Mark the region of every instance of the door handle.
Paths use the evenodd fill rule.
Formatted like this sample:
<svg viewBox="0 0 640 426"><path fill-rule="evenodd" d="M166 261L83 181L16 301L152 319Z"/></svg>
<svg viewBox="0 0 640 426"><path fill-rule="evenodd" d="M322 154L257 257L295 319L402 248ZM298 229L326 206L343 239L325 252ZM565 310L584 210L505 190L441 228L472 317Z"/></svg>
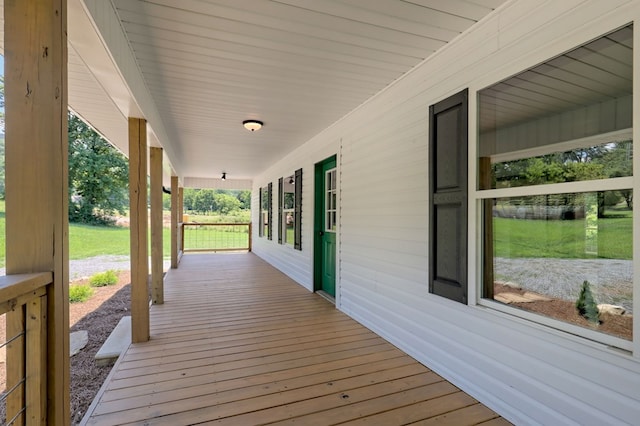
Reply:
<svg viewBox="0 0 640 426"><path fill-rule="evenodd" d="M319 231L318 235L319 233L319 236L323 236L324 235L324 231Z"/></svg>

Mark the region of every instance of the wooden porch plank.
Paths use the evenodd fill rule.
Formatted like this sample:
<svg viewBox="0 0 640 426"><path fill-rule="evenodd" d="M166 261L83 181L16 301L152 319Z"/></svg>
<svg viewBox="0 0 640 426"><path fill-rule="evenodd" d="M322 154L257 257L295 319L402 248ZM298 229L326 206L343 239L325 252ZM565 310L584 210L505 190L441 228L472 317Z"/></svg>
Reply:
<svg viewBox="0 0 640 426"><path fill-rule="evenodd" d="M217 363L222 363L228 360L237 360L271 356L290 353L293 346L298 350L318 349L326 346L330 346L365 340L378 339L367 333L363 335L330 338L302 343L300 342L290 346L286 340L281 340L256 347L253 345L249 345L225 347L220 350L217 348L208 348L198 351L193 351L193 347L188 349L191 352L172 355L166 355L159 357L137 361L124 361L120 367L122 370L131 369L154 368L160 364L165 368L174 363L183 363L190 360L210 359L215 358Z"/></svg>
<svg viewBox="0 0 640 426"><path fill-rule="evenodd" d="M232 367L226 364L225 368L209 368L207 372L217 372L219 377L224 378L229 377L248 376L264 372L284 370L313 364L365 355L387 350L391 350L388 344L381 344L366 347L310 357L298 358L291 360L283 360L279 362L267 364L261 363L251 366L237 364ZM112 387L116 388L149 383L156 383L183 378L193 378L203 373L202 368L187 368L187 369L168 371L167 372L160 370L152 375L134 377L130 378L120 378L119 375L112 380Z"/></svg>
<svg viewBox="0 0 640 426"><path fill-rule="evenodd" d="M140 360L152 360L156 358L165 358L176 355L181 355L192 352L205 351L212 351L212 355L217 354L224 354L231 353L234 347L239 346L243 346L247 349L258 347L266 348L285 345L286 346L334 337L340 337L365 334L371 333L367 330L364 330L359 327L347 328L335 333L314 333L311 331L289 338L278 335L260 338L260 335L247 337L243 335L238 338L233 338L237 336L228 336L224 339L219 339L196 340L191 342L186 349L182 342L178 343L163 345L161 350L157 349L150 351L132 351L127 358L127 362L134 362Z"/></svg>
<svg viewBox="0 0 640 426"><path fill-rule="evenodd" d="M427 373L423 375L374 385L358 389L353 389L348 392L341 392L322 397L274 407L269 409L219 420L215 424L228 426L235 425L243 425L265 423L297 423L307 425L320 425L337 424L327 416L327 411L335 407L346 408L350 413L357 404L378 398L385 397L397 399L408 399L413 400L444 395L457 391L454 386L431 373ZM337 423L345 421L340 419ZM190 412L189 416L196 412ZM353 416L360 417L354 413Z"/></svg>
<svg viewBox="0 0 640 426"><path fill-rule="evenodd" d="M314 348L307 350L303 350L289 351L284 353L271 355L253 356L250 353L248 357L238 356L237 354L215 357L213 363L211 357L201 358L188 358L178 362L169 363L162 365L163 371L183 371L186 369L194 369L203 366L211 368L216 368L217 371L239 369L260 365L294 361L293 360L325 356L330 353L335 353L348 352L359 349L375 346L386 345L383 339L376 337L365 340L352 342L334 346L327 344L330 348L331 352L322 347ZM126 378L144 376L154 374L157 370L157 366L153 365L132 369L123 369L119 377Z"/></svg>
<svg viewBox="0 0 640 426"><path fill-rule="evenodd" d="M109 390L104 395L102 400L107 401L134 397L135 395L154 394L158 392L179 390L200 385L211 385L211 383L221 383L228 382L231 387L236 382L249 386L256 384L264 384L273 383L292 378L317 374L331 374L333 370L348 369L356 369L362 365L373 364L390 360L401 359L408 357L395 351L385 351L362 356L353 357L324 363L310 365L296 368L274 371L258 372L252 375L237 377L221 377L216 373L210 373L191 378L183 378L158 384L154 383L138 386Z"/></svg>
<svg viewBox="0 0 640 426"><path fill-rule="evenodd" d="M206 394L159 404L155 402L143 408L138 408L128 411L120 411L120 407L115 408L118 413L102 418L107 422L116 420L116 416L124 416L130 421L141 421L153 416L158 417L162 416L162 420L156 420L157 424L173 425L178 424L191 424L196 422L209 420L213 414L213 419L228 417L251 411L268 408L288 402L332 395L349 390L356 386L362 386L378 383L392 387L394 382L403 379L410 381L419 375L430 375L430 380L440 380L434 373L424 373L424 366L420 370L415 364L387 370L377 371L363 375L328 382L319 377L320 383L310 386L304 386L304 381L297 381L302 387L298 389L289 389L286 385L279 391L261 386L249 388L235 389L224 392Z"/></svg>
<svg viewBox="0 0 640 426"><path fill-rule="evenodd" d="M389 425L396 424L404 424L421 420L440 415L450 411L466 407L470 405L477 404L477 401L465 393L460 391L425 401L405 405L399 404L399 407L390 410L343 423L343 425L354 426L368 426L374 423Z"/></svg>
<svg viewBox="0 0 640 426"><path fill-rule="evenodd" d="M132 345L119 362L86 423L93 425L131 424L167 425L203 423L248 425L275 422L324 425L345 422L356 424L401 424L446 415L463 421L477 415L478 423L498 416L489 409L462 410L482 405L375 334L344 315L323 299L299 286L252 254L235 255L188 255L183 257L179 269L170 271L165 282L165 305L153 305L151 312L151 341Z"/></svg>
<svg viewBox="0 0 640 426"><path fill-rule="evenodd" d="M478 425L487 426L507 426L512 424L505 419L501 417L498 417L481 423L478 423Z"/></svg>
<svg viewBox="0 0 640 426"><path fill-rule="evenodd" d="M324 386L325 393L317 396L312 393L308 397L306 392L296 391L278 393L246 400L239 400L226 404L214 405L202 405L198 408L154 419L154 425L192 424L215 421L219 425L239 425L266 424L293 417L298 417L304 414L341 405L348 405L361 400L367 400L378 396L393 394L409 389L413 389L419 386L426 387L425 384L433 386L433 392L446 392L456 388L444 381L433 373L427 372L420 374L403 378L375 383L371 385L352 389L346 383L335 391L332 386ZM323 425L332 424L324 420Z"/></svg>
<svg viewBox="0 0 640 426"><path fill-rule="evenodd" d="M417 426L437 425L438 426L455 426L476 425L485 421L498 417L498 415L494 412L480 403L476 403L476 404L438 416L417 422L411 424Z"/></svg>
<svg viewBox="0 0 640 426"><path fill-rule="evenodd" d="M213 387L211 383L182 388L179 393L173 389L155 393L151 396L147 395L103 402L102 406L94 412L98 414L155 404L162 404L207 395L208 399L212 394L217 404L273 393L293 390L321 384L334 387L334 382L358 376L362 376L384 370L389 370L406 367L411 374L416 372L415 362L409 357L397 357L338 369L307 374L303 370L291 375L285 372L276 378L276 375L257 375L250 378L234 379L216 383ZM269 382L269 386L263 385Z"/></svg>

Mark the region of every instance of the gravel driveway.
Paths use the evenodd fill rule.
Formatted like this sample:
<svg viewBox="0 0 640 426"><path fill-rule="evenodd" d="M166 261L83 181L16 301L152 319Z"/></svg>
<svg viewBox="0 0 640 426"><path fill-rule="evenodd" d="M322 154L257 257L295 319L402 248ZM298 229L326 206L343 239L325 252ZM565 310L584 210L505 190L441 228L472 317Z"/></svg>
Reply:
<svg viewBox="0 0 640 426"><path fill-rule="evenodd" d="M574 301L577 299L583 281L588 280L598 303L607 303L624 306L628 313L632 313L633 267L633 262L629 260L589 259L512 258L495 258L495 280L510 282L532 291L557 298Z"/></svg>
<svg viewBox="0 0 640 426"><path fill-rule="evenodd" d="M130 270L130 256L106 255L77 260L70 260L70 280L75 280L88 277L96 273L111 270ZM170 266L170 260L164 260L164 268L165 272ZM5 275L5 268L0 268L0 275Z"/></svg>

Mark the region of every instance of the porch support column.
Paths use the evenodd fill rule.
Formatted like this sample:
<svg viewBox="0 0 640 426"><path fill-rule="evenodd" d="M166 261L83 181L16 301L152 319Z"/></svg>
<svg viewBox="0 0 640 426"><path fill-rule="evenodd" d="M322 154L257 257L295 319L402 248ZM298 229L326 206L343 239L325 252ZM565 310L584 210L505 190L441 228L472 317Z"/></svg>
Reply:
<svg viewBox="0 0 640 426"><path fill-rule="evenodd" d="M67 0L4 0L4 26L6 147L6 273L13 274L53 271L53 283L47 287L46 316L47 348L39 348L45 353L46 361L40 391L47 404L34 410L31 406L21 419L27 423L67 425L70 418L69 386L68 209L67 64ZM16 367L15 359L23 359L22 348L16 345L7 349L8 365ZM8 312L7 317L7 335L17 320L25 322L18 312ZM16 372L11 368L7 370L8 388L12 386ZM9 419L15 414L10 406ZM10 397L7 405L13 405Z"/></svg>
<svg viewBox="0 0 640 426"><path fill-rule="evenodd" d="M178 222L179 224L178 215L178 191L179 193L178 184L178 176L172 176L171 179L171 268L174 269L178 268Z"/></svg>
<svg viewBox="0 0 640 426"><path fill-rule="evenodd" d="M151 232L151 277L152 299L152 304L164 304L163 279L163 198L162 175L162 166L163 152L162 148L150 147L150 186Z"/></svg>
<svg viewBox="0 0 640 426"><path fill-rule="evenodd" d="M146 119L129 118L129 170L130 208L130 246L131 268L131 303L132 325L132 342L135 343L148 341L150 332L149 315L148 271L148 241L147 237L148 227L147 192L147 148Z"/></svg>
<svg viewBox="0 0 640 426"><path fill-rule="evenodd" d="M184 210L183 206L184 188L179 186L178 195L178 211L179 221L182 222L184 221ZM179 251L179 257L184 251L184 227L182 227L182 231L180 234L180 243L178 251Z"/></svg>

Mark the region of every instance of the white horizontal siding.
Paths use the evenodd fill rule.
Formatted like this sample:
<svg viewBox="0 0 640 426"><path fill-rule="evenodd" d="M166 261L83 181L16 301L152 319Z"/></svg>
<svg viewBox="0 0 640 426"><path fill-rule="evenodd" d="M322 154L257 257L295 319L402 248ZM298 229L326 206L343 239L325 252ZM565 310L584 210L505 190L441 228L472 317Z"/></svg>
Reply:
<svg viewBox="0 0 640 426"><path fill-rule="evenodd" d="M303 251L294 258L276 242L259 241L255 252L294 277L307 288L312 287L313 257L311 241L313 225L313 164L337 152L340 171L340 202L338 307L403 349L486 404L518 424L637 424L640 414L640 359L606 346L480 306L464 306L428 293L428 106L464 88L470 87L470 124L475 124L475 91L550 58L640 17L640 1L558 1L536 2L525 0L511 2L372 100L289 155L253 181L255 198L259 187L288 174L304 165ZM469 286L476 287L475 258L470 259ZM470 255L475 254L475 234L470 240ZM475 144L476 136L471 127L470 142ZM475 177L470 177L470 188L475 187ZM476 171L471 157L470 174Z"/></svg>

